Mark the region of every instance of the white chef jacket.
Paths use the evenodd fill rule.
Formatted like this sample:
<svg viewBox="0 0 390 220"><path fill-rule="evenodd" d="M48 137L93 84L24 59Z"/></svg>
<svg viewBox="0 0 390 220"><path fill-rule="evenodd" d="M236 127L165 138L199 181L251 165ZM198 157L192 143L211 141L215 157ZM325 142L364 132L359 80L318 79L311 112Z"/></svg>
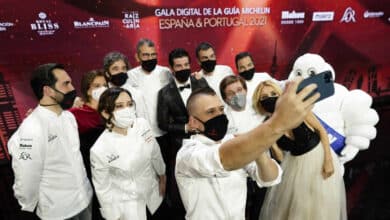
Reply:
<svg viewBox="0 0 390 220"><path fill-rule="evenodd" d="M130 93L132 97L135 102L136 110L137 117L145 118L149 123L149 124L151 123L147 109L144 96L143 95L140 90L134 87L127 83L126 83L121 87L124 89L128 90Z"/></svg>
<svg viewBox="0 0 390 220"><path fill-rule="evenodd" d="M157 116L157 102L158 94L159 90L169 83L169 81L172 77L170 71L167 67L162 67L164 66L157 65L153 71L148 74L144 72L141 66L136 67L128 71L127 73L129 77L126 83L127 83L141 91L145 99L145 102L149 116L150 124L153 133L156 138L163 135L166 133L158 127Z"/></svg>
<svg viewBox="0 0 390 220"><path fill-rule="evenodd" d="M220 82L227 76L231 75L235 75L234 74L232 70L229 66L223 65L216 65L214 70L213 72L208 74L208 75L205 74L203 68L200 72L203 77L207 82L210 87L216 92L219 97L221 97L219 86L220 86Z"/></svg>
<svg viewBox="0 0 390 220"><path fill-rule="evenodd" d="M231 106L227 105L226 104L225 111L225 112L229 122L228 125L228 132L226 133L233 134L239 134L247 132L251 130L264 122L265 116L259 114L247 103L244 110L242 111L236 111L231 108Z"/></svg>
<svg viewBox="0 0 390 220"><path fill-rule="evenodd" d="M165 174L165 165L163 161L159 147L146 120L142 118L137 118L132 127L128 128L127 135L123 135L118 133L105 130L90 150L90 154L93 182L98 200L101 206L101 215L107 219L128 219L125 217L130 215L123 212L135 213L138 211L130 208L124 210L119 207L125 203L136 203L143 206L144 213L140 213L136 216L132 215L136 219L145 219L146 205L153 214L161 203L163 198L159 194L159 187L158 176Z"/></svg>
<svg viewBox="0 0 390 220"><path fill-rule="evenodd" d="M218 220L245 220L245 207L247 191L247 175L251 176L257 183L261 187L271 186L280 183L282 172L278 164L278 177L274 180L269 182L265 182L260 179L256 163L252 162L243 168L232 171L226 171L221 164L219 154L219 147L222 145L202 135L194 135L189 139L183 140L183 146L177 153L175 174L181 197L186 210L186 219L199 220L207 219ZM222 143L233 138L233 135L226 135Z"/></svg>
<svg viewBox="0 0 390 220"><path fill-rule="evenodd" d="M12 165L15 175L15 182L13 187L15 195L23 210L33 212L37 205L36 213L42 219L63 219L72 217L76 215L88 206L92 197L92 189L86 173L79 147L79 139L76 120L72 114L67 111L63 111L58 115L44 107L38 106L34 110L23 122L8 143L9 150L12 156Z"/></svg>

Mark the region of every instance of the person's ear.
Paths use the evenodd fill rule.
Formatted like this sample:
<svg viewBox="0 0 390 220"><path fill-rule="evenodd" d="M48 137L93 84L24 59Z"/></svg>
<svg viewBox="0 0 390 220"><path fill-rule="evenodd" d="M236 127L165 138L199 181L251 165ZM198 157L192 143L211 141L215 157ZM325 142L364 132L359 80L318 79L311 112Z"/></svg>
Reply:
<svg viewBox="0 0 390 220"><path fill-rule="evenodd" d="M138 53L136 53L134 55L135 59L139 64L141 61L138 55Z"/></svg>
<svg viewBox="0 0 390 220"><path fill-rule="evenodd" d="M194 117L190 115L189 117L189 121L188 123L190 127L195 128L196 128L196 130L200 131L204 131L204 127L202 123Z"/></svg>
<svg viewBox="0 0 390 220"><path fill-rule="evenodd" d="M53 90L50 86L45 85L44 87L43 85L43 95L50 96L52 96L54 91Z"/></svg>

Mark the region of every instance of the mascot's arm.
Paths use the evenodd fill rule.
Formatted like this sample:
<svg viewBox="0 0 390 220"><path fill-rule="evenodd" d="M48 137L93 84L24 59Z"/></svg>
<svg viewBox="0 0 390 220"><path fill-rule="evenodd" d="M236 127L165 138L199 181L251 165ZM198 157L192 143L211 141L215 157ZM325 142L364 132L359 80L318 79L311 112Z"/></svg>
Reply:
<svg viewBox="0 0 390 220"><path fill-rule="evenodd" d="M333 161L332 163L331 149L328 136L326 131L323 127L319 121L314 115L314 114L310 112L306 117L305 120L309 125L313 127L315 131L319 134L322 145L324 149L324 160L323 165L322 174L324 178L325 179L331 176L334 172Z"/></svg>
<svg viewBox="0 0 390 220"><path fill-rule="evenodd" d="M343 163L347 162L351 160L355 157L359 150L364 150L368 148L370 141L376 137L376 129L374 126L379 122L379 117L376 111L370 107L372 103L372 97L368 95L368 94L361 90L352 90L346 95L342 105L341 110L345 123L346 147L342 150L340 159Z"/></svg>

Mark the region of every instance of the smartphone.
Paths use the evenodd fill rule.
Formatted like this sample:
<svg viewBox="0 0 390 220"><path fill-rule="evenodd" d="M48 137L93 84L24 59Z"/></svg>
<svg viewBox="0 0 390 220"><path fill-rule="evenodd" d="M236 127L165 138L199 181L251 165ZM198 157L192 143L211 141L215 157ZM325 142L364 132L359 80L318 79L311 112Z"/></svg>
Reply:
<svg viewBox="0 0 390 220"><path fill-rule="evenodd" d="M298 85L297 93L299 93L303 88L312 83L317 85L317 88L307 96L306 96L304 100L308 99L312 96L317 92L321 93L320 94L320 97L316 102L320 101L334 94L334 83L332 79L332 75L331 71L325 71L305 79Z"/></svg>

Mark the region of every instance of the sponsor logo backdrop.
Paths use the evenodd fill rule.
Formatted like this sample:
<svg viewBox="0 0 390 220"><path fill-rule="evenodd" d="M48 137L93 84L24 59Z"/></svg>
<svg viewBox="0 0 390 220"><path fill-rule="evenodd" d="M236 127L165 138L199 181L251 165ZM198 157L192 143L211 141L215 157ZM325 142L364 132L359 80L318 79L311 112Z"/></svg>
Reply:
<svg viewBox="0 0 390 220"><path fill-rule="evenodd" d="M181 0L171 1L163 0L75 1L71 0L63 1L22 1L0 0L0 87L5 91L1 93L0 111L2 115L0 123L1 134L7 139L28 109L34 106L36 102L29 87L29 77L32 70L39 64L50 62L59 62L65 64L67 70L71 75L77 88L82 74L89 70L102 67L102 60L105 54L114 50L126 54L133 66L137 65L134 58L135 45L138 40L145 37L153 40L157 46L159 64L168 66L167 55L173 48L182 47L188 50L193 58L192 71L198 70L199 66L196 62L194 52L196 45L202 41L208 41L215 46L218 63L230 65L235 71L234 57L238 52L247 51L253 53L257 72L268 72L278 79L285 79L289 73L293 61L305 52L320 53L336 70L336 81L351 89L358 88L365 90L376 98L390 95L390 42L390 5L381 0L332 0L328 1L314 0L306 0L290 2L263 0L235 0L215 1L199 0L189 1Z"/></svg>

